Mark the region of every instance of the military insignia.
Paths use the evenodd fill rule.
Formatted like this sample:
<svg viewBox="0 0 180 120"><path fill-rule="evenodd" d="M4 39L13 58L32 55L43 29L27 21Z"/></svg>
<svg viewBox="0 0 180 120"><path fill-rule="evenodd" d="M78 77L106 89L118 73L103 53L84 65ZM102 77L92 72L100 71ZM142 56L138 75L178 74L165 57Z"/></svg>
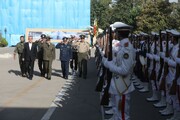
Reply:
<svg viewBox="0 0 180 120"><path fill-rule="evenodd" d="M126 53L122 56L126 59L130 58L129 57L129 54L127 53Z"/></svg>

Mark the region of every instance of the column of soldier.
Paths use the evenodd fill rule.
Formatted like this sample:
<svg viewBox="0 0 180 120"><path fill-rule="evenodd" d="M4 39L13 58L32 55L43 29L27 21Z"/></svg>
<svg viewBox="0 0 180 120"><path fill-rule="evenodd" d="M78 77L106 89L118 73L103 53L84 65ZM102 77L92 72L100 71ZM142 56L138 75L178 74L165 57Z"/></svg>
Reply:
<svg viewBox="0 0 180 120"><path fill-rule="evenodd" d="M130 34L132 27L124 23L120 22L115 22L114 24L110 25L108 30L97 37L96 49L95 56L96 66L98 70L98 81L96 87L96 91L102 93L101 102L102 106L111 108L104 113L107 114L112 114L112 117L106 120L130 120L129 108L130 104L129 102L131 93L134 89L135 86L139 92L149 92L152 88L152 96L148 97L147 101L153 103L154 107L164 108L158 112L162 115L172 115L168 120L180 120L180 33L176 30L166 30L157 32L151 32L151 34L147 34L142 32L139 34Z"/></svg>
<svg viewBox="0 0 180 120"><path fill-rule="evenodd" d="M89 59L90 55L89 56L90 50L89 45L85 40L85 35L81 35L78 37L73 36L69 37L69 38L65 36L63 37L63 41L59 42L56 46L52 43L50 41L51 37L44 35L46 34L41 34L41 39L34 42L33 43L33 38L32 36L28 36L28 42L25 43L24 38L24 36L20 36L20 41L16 46L14 52L14 60L17 53L18 55L20 68L22 76L22 77L26 77L32 80L34 71L34 63L35 59L38 59L38 66L42 77L46 77L49 80L51 80L52 70L52 65L53 61L55 58L55 48L60 49L59 61L60 60L61 61L62 77L66 79L68 79L69 71L69 61L70 63L70 67L72 70L72 74L75 75L78 73L80 78L81 76L85 79L86 79L87 73L87 60Z"/></svg>

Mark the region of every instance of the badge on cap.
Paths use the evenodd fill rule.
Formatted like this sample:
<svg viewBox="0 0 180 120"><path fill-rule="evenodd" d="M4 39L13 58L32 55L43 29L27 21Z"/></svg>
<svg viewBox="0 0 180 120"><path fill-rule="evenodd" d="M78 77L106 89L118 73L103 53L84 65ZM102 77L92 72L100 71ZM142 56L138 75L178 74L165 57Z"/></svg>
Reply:
<svg viewBox="0 0 180 120"><path fill-rule="evenodd" d="M127 53L126 53L122 56L126 59L130 58L129 57L129 54Z"/></svg>

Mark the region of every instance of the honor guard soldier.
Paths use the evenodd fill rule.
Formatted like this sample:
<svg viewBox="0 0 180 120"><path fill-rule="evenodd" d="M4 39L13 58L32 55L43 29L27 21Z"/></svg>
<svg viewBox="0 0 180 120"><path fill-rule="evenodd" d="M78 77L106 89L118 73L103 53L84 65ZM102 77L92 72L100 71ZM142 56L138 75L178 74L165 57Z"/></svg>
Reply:
<svg viewBox="0 0 180 120"><path fill-rule="evenodd" d="M180 73L179 68L180 68L177 62L176 62L180 57L180 53L179 46L180 48L179 42L180 34L179 32L175 30L171 30L172 38L173 47L170 54L170 58L168 60L169 70L171 74L171 78L173 79L170 79L171 83L171 88L169 93L170 95L170 97L172 102L174 115L169 119L166 120L180 120L180 106L178 96L179 98L179 91L177 91L178 86L176 85L178 85L180 81L177 79L180 79ZM167 110L166 112L162 113L163 114L167 115L171 113L172 112ZM174 92L172 91L171 90L173 90L174 88Z"/></svg>
<svg viewBox="0 0 180 120"><path fill-rule="evenodd" d="M38 48L37 52L38 64L39 69L41 73L41 76L44 77L44 71L43 58L43 43L46 42L46 36L47 35L43 34L42 33L41 38L38 42L37 40L37 50Z"/></svg>
<svg viewBox="0 0 180 120"><path fill-rule="evenodd" d="M61 62L61 66L63 77L63 78L68 79L69 69L69 62L72 58L72 51L70 43L69 45L67 39L69 38L63 37L63 43L58 43L56 46L56 48L60 49L60 57L59 58Z"/></svg>
<svg viewBox="0 0 180 120"><path fill-rule="evenodd" d="M46 42L44 43L43 44L43 56L44 66L44 70L45 74L47 74L46 78L49 80L51 80L52 68L52 63L55 58L55 48L54 43L53 45L50 41L51 38L49 36L46 38Z"/></svg>
<svg viewBox="0 0 180 120"><path fill-rule="evenodd" d="M80 35L80 43L79 41L77 49L78 51L78 64L79 76L80 78L83 74L83 78L86 79L87 75L87 61L89 58L89 52L90 48L89 45L85 40L85 35Z"/></svg>
<svg viewBox="0 0 180 120"><path fill-rule="evenodd" d="M120 41L120 47L118 52L117 53L116 58L111 61L107 61L107 58L103 57L102 61L106 68L107 67L113 74L113 75L110 86L109 93L115 95L114 101L115 105L114 114L109 120L129 120L130 118L129 110L130 106L130 93L135 89L130 79L133 71L133 69L135 62L135 52L133 47L131 43L128 38L128 36L132 27L124 23L120 22L116 22L112 25L115 29L116 39Z"/></svg>
<svg viewBox="0 0 180 120"><path fill-rule="evenodd" d="M20 42L18 43L17 44L14 51L14 60L16 58L16 54L18 54L19 62L19 64L22 76L25 77L26 76L25 73L25 63L23 59L22 60L23 57L22 56L24 47L24 43L25 39L24 41L24 36L20 36Z"/></svg>

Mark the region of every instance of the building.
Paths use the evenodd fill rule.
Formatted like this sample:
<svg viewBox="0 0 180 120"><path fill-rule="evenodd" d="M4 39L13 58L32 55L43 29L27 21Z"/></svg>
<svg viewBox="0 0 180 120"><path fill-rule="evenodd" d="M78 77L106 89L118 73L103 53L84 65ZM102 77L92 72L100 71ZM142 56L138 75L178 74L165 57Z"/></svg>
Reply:
<svg viewBox="0 0 180 120"><path fill-rule="evenodd" d="M19 40L19 36L25 34L26 28L40 28L61 29L84 29L88 27L86 26L90 26L90 0L1 0L0 3L0 31L4 37L8 40L9 46L16 44Z"/></svg>

